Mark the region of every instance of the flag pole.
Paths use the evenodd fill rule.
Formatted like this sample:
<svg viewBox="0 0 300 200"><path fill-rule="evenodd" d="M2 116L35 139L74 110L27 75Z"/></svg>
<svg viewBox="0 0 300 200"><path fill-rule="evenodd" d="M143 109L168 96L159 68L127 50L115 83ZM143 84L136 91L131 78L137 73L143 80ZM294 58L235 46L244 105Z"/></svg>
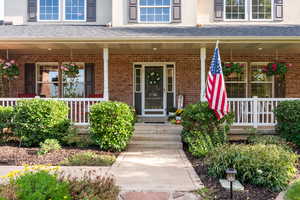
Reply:
<svg viewBox="0 0 300 200"><path fill-rule="evenodd" d="M219 40L217 40L216 44L216 48L220 47L219 46Z"/></svg>

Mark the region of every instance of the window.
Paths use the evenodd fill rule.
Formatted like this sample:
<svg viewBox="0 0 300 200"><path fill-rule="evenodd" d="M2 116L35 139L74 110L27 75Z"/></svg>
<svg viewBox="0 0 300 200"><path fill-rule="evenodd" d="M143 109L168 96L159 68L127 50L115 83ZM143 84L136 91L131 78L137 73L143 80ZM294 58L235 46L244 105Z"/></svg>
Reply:
<svg viewBox="0 0 300 200"><path fill-rule="evenodd" d="M139 21L145 23L167 23L171 21L171 0L140 0L139 3Z"/></svg>
<svg viewBox="0 0 300 200"><path fill-rule="evenodd" d="M62 87L63 93L62 91L63 97L69 98L70 97L84 97L85 95L85 74L84 63L74 63L79 66L79 73L77 77L73 77L71 78L67 76L62 72L62 79L63 89ZM68 63L64 63L62 64L66 64Z"/></svg>
<svg viewBox="0 0 300 200"><path fill-rule="evenodd" d="M65 20L76 21L85 21L86 15L86 0L65 0Z"/></svg>
<svg viewBox="0 0 300 200"><path fill-rule="evenodd" d="M60 4L60 0L39 0L39 20L51 21L55 21L59 20L59 16L60 8L59 10Z"/></svg>
<svg viewBox="0 0 300 200"><path fill-rule="evenodd" d="M36 73L37 80L36 85L37 90L36 92L38 96L50 98L55 97L85 97L85 70L84 63L75 63L80 67L78 76L72 78L65 76L63 72L60 68L58 63L38 63ZM66 64L65 62L61 64Z"/></svg>
<svg viewBox="0 0 300 200"><path fill-rule="evenodd" d="M244 69L243 73L239 74L235 73L230 74L229 76L225 77L226 84L226 88L228 96L232 98L245 98L247 95L247 63L239 62L239 64L244 65Z"/></svg>
<svg viewBox="0 0 300 200"><path fill-rule="evenodd" d="M272 18L272 0L252 0L251 9L252 12L251 17L254 20L271 20Z"/></svg>
<svg viewBox="0 0 300 200"><path fill-rule="evenodd" d="M226 77L225 78L226 88L228 96L228 97L233 98L243 98L256 96L262 98L270 98L274 96L273 88L274 86L274 79L273 77L269 77L264 73L262 71L263 67L264 67L269 63L250 63L249 67L247 67L247 63L239 62L240 64L244 64L245 68L243 73L239 74L233 73Z"/></svg>
<svg viewBox="0 0 300 200"><path fill-rule="evenodd" d="M58 63L44 63L42 64L38 64L37 67L37 93L39 96L46 97L59 97L59 76Z"/></svg>
<svg viewBox="0 0 300 200"><path fill-rule="evenodd" d="M225 12L225 18L229 20L242 20L246 19L246 5L245 1L247 0L225 0L224 8Z"/></svg>

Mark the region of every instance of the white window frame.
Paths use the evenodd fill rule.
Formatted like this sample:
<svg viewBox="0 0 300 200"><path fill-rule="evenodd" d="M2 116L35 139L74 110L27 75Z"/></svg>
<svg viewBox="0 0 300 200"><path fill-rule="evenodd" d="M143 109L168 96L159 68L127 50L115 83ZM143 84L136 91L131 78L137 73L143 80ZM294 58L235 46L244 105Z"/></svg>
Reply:
<svg viewBox="0 0 300 200"><path fill-rule="evenodd" d="M249 0L250 2L250 9L249 7L250 13L249 12L250 16L250 20L253 21L273 21L274 19L274 0L270 0L271 2L271 19L253 19L252 12L253 14L252 9L252 4L253 0Z"/></svg>
<svg viewBox="0 0 300 200"><path fill-rule="evenodd" d="M271 81L252 81L252 76L251 78L252 74L252 69L251 69L253 65L256 66L266 66L270 63L268 62L250 62L249 65L249 70L251 70L249 73L250 75L248 83L248 85L249 83L251 88L252 86L250 85L255 84L272 84L272 93L270 98L274 98L275 94L275 80L274 76L272 76Z"/></svg>
<svg viewBox="0 0 300 200"><path fill-rule="evenodd" d="M58 6L58 19L56 20L46 20L40 19L40 1L42 0L37 0L37 20L43 22L56 22L61 21L61 0L58 0L59 5Z"/></svg>
<svg viewBox="0 0 300 200"><path fill-rule="evenodd" d="M66 0L63 0L63 20L69 22L86 22L87 16L87 0L84 0L84 7L85 5L84 10L84 20L67 20L66 17Z"/></svg>
<svg viewBox="0 0 300 200"><path fill-rule="evenodd" d="M225 21L247 21L249 18L249 11L248 4L249 6L248 1L249 0L245 0L245 19L227 19L226 16L226 1L228 0L224 0L223 5L224 3L223 10L224 15L223 13L224 22Z"/></svg>
<svg viewBox="0 0 300 200"><path fill-rule="evenodd" d="M138 19L138 23L143 24L168 24L172 22L172 0L170 0L170 5L168 6L140 6L140 0L137 0L137 9ZM170 8L169 14L170 18L169 16L169 21L157 21L149 22L141 21L140 16L140 9L143 8Z"/></svg>
<svg viewBox="0 0 300 200"><path fill-rule="evenodd" d="M232 63L236 64L237 63L246 65L244 66L245 80L243 81L225 81L225 83L236 84L234 83L238 84L241 83L245 84L245 97L242 98L247 98L248 96L248 63L244 61L242 62L225 62L224 64Z"/></svg>

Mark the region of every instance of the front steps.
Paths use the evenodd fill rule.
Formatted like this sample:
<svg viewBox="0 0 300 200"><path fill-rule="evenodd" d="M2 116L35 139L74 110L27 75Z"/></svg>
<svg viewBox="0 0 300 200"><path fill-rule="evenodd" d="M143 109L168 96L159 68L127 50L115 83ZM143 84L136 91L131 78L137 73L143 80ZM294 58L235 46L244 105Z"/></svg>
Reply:
<svg viewBox="0 0 300 200"><path fill-rule="evenodd" d="M137 123L135 126L135 131L132 140L129 145L129 148L148 149L182 149L181 134L182 127L180 126L168 124L169 123L163 124L155 124Z"/></svg>

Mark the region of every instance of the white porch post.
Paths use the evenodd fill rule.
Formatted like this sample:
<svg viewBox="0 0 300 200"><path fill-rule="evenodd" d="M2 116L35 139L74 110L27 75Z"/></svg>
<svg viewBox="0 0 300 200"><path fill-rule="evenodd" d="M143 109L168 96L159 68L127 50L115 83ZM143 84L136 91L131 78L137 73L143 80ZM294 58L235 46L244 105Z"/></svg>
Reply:
<svg viewBox="0 0 300 200"><path fill-rule="evenodd" d="M104 82L103 87L104 88L103 95L104 98L107 102L109 99L109 49L107 48L103 48L103 68L104 80L103 78Z"/></svg>
<svg viewBox="0 0 300 200"><path fill-rule="evenodd" d="M200 79L201 91L200 100L203 101L201 102L206 101L205 95L206 81L206 69L205 71L206 65L206 48L204 47L203 46L200 50L200 62L201 62L200 66L201 72L200 77L201 75Z"/></svg>

